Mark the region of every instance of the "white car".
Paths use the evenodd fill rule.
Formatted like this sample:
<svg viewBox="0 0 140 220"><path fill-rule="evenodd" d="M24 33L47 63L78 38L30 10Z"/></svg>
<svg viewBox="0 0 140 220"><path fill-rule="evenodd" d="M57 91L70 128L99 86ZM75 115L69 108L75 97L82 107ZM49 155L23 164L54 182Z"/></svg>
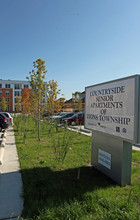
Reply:
<svg viewBox="0 0 140 220"><path fill-rule="evenodd" d="M8 124L13 126L13 119L11 115L9 114L11 113L5 112L0 112L5 115L8 121Z"/></svg>

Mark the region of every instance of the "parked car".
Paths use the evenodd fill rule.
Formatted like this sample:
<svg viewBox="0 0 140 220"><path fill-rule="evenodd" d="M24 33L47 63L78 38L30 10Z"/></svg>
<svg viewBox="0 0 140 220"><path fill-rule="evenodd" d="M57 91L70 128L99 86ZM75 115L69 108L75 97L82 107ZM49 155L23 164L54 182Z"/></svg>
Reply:
<svg viewBox="0 0 140 220"><path fill-rule="evenodd" d="M11 115L9 114L11 113L5 112L0 112L0 114L4 115L7 119L9 125L13 125L13 119Z"/></svg>
<svg viewBox="0 0 140 220"><path fill-rule="evenodd" d="M49 113L45 111L42 116L44 117L48 117L49 115Z"/></svg>
<svg viewBox="0 0 140 220"><path fill-rule="evenodd" d="M69 112L71 113L66 113L66 114L61 116L60 121L61 124L63 122L63 118L64 119L71 117L76 113L72 112Z"/></svg>
<svg viewBox="0 0 140 220"><path fill-rule="evenodd" d="M84 124L84 113L82 112L80 112L73 115L73 116L68 118L64 118L63 121L65 123L67 123L67 125L80 125Z"/></svg>
<svg viewBox="0 0 140 220"><path fill-rule="evenodd" d="M58 120L57 121L61 123L64 118L67 118L72 116L73 115L75 114L72 112L62 112L57 115L51 117L52 120L54 121Z"/></svg>
<svg viewBox="0 0 140 220"><path fill-rule="evenodd" d="M6 117L3 116L5 115L0 114L0 132L3 128L4 129L8 128L9 125Z"/></svg>
<svg viewBox="0 0 140 220"><path fill-rule="evenodd" d="M10 121L10 123L9 124L13 126L13 118L10 113L6 112L3 112L3 113Z"/></svg>
<svg viewBox="0 0 140 220"><path fill-rule="evenodd" d="M63 113L60 113L60 112L56 113L50 116L49 116L50 119L55 119L55 118L58 118L58 116L60 116L60 114L62 114L63 115ZM64 114L65 114L65 113Z"/></svg>

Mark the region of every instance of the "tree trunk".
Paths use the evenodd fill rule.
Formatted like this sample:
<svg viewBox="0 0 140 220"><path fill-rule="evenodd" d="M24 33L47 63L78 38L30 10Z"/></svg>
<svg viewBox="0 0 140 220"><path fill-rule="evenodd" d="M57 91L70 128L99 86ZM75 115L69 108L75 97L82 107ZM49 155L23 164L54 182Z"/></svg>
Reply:
<svg viewBox="0 0 140 220"><path fill-rule="evenodd" d="M38 119L38 141L40 141L40 119Z"/></svg>
<svg viewBox="0 0 140 220"><path fill-rule="evenodd" d="M38 104L38 141L40 141L40 89L39 91Z"/></svg>

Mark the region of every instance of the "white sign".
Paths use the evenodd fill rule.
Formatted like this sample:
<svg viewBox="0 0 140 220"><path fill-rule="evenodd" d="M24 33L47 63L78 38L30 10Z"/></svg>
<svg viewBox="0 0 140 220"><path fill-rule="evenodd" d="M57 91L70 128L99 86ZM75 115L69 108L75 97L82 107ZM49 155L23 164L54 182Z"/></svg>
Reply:
<svg viewBox="0 0 140 220"><path fill-rule="evenodd" d="M132 77L120 80L101 84L89 87L86 87L86 91L85 120L85 128L102 132L120 137L126 139L133 141L134 139L134 126L135 104L135 77Z"/></svg>
<svg viewBox="0 0 140 220"><path fill-rule="evenodd" d="M98 163L102 164L104 166L109 169L111 169L111 154L100 149L98 151Z"/></svg>

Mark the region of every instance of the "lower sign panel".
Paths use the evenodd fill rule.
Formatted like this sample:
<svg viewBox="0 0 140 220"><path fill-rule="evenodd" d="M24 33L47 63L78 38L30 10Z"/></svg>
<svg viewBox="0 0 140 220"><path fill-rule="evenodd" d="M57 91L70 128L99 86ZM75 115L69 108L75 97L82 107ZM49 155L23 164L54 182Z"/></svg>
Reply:
<svg viewBox="0 0 140 220"><path fill-rule="evenodd" d="M100 149L98 151L98 163L101 164L106 167L106 168L111 169L111 154Z"/></svg>

